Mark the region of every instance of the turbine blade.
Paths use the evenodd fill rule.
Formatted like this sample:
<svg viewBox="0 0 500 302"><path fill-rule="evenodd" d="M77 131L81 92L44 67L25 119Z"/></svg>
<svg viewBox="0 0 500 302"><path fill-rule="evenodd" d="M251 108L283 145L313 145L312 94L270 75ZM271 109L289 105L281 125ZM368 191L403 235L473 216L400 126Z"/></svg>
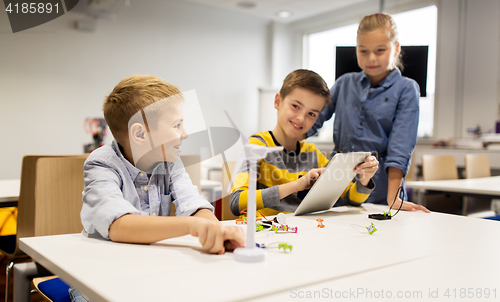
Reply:
<svg viewBox="0 0 500 302"><path fill-rule="evenodd" d="M236 125L232 119L229 114L225 109L224 111L225 113L233 127L239 132L242 138L244 144L246 144L250 141L249 140Z"/></svg>

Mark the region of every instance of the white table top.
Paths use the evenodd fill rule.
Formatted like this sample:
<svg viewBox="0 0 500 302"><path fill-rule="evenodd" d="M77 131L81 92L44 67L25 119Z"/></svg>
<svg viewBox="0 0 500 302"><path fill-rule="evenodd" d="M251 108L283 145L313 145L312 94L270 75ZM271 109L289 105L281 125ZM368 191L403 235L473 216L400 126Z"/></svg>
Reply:
<svg viewBox="0 0 500 302"><path fill-rule="evenodd" d="M247 301L264 302L289 301L314 301L416 301L472 301L500 301L499 275L500 261L498 254L500 250L500 242L491 241L485 243L466 246L449 252L440 253L362 273L290 289ZM313 296L317 292L321 293L321 299L306 299L307 295ZM487 299L486 294L490 295Z"/></svg>
<svg viewBox="0 0 500 302"><path fill-rule="evenodd" d="M251 299L260 300L275 298L284 299L290 296L290 289L329 286L369 287L374 284L380 288L389 289L394 285L409 290L424 290L426 294L429 287L452 283L468 273L464 271L458 274L456 268L472 259L475 263L464 267L472 267L481 274L475 275L475 284L486 286L492 283L491 275L496 274L494 279L498 285L498 265L500 222L437 213L401 212L390 221L375 221L367 218L368 213L379 213L387 207L366 204L362 208L342 207L318 214L301 216L287 215L287 225L298 227L298 234L277 234L270 232L257 233L256 242L268 244L266 262L251 264L236 262L230 252L223 255L210 255L202 252L196 238L189 236L166 240L152 245L121 244L86 237L80 234L26 238L21 239L21 249L45 267L79 289L93 301L156 301L161 300L182 301L230 301ZM407 284L403 280L423 280L427 278L439 283L420 283L419 289ZM277 249L277 244L284 242L293 245L293 252L285 252ZM372 235L368 234L366 228L373 221L379 230ZM316 218L324 219L325 229L317 228ZM488 255L496 255L493 266L489 266ZM475 247L483 247L492 251L487 253ZM459 255L466 250L466 260ZM451 259L440 266L441 259ZM500 285L496 297L500 297Z"/></svg>
<svg viewBox="0 0 500 302"><path fill-rule="evenodd" d="M441 191L471 194L490 195L500 196L500 176L496 176L492 177L469 179L447 180L425 181L408 181L404 184L409 188Z"/></svg>
<svg viewBox="0 0 500 302"><path fill-rule="evenodd" d="M4 202L8 202L17 201L19 197L20 189L20 179L9 179L7 180L0 180L0 203Z"/></svg>

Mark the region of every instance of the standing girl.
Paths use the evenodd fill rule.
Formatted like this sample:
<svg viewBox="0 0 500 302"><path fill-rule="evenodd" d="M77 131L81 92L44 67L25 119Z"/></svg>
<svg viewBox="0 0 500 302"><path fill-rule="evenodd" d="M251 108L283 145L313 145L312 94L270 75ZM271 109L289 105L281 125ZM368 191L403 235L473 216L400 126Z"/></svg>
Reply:
<svg viewBox="0 0 500 302"><path fill-rule="evenodd" d="M379 169L373 178L376 187L366 202L392 205L409 167L413 150L416 144L419 113L419 86L415 81L401 75L400 47L396 24L390 15L378 13L364 17L358 27L356 52L358 64L362 71L345 74L337 79L331 90L331 103L327 105L308 134L313 135L335 112L334 135L335 152L371 151L379 156ZM402 209L411 211L420 210L430 212L424 207L407 201L403 201L398 197L393 208L398 209L402 202Z"/></svg>

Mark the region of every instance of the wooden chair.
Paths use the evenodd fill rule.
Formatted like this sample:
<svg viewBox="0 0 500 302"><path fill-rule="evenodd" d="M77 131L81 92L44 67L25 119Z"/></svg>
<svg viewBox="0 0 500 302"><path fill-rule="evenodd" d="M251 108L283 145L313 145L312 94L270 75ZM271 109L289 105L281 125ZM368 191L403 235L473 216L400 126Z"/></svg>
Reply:
<svg viewBox="0 0 500 302"><path fill-rule="evenodd" d="M88 154L81 155L28 155L23 158L21 176L21 185L18 206L17 231L16 235L4 236L1 240L0 252L13 259L7 266L6 295L6 302L10 297L10 289L11 271L15 260L21 257L28 258L19 248L19 238L82 232L83 228L80 218L80 213L82 205L82 192L84 187L83 174L83 166Z"/></svg>
<svg viewBox="0 0 500 302"><path fill-rule="evenodd" d="M438 155L424 154L422 157L422 175L424 181L441 180L451 180L459 178L457 166L455 157L452 155ZM452 198L448 195L444 194L439 199L435 206L438 207L438 211L458 213L451 210L458 206L453 204L462 202L462 215L466 210L467 206L466 201L458 201ZM429 201L429 195L427 192L424 196L424 201L423 203L426 208ZM445 203L441 202L445 198L449 200Z"/></svg>
<svg viewBox="0 0 500 302"><path fill-rule="evenodd" d="M488 155L480 154L465 154L465 178L474 178L491 177L491 170ZM467 206L466 211L464 215L471 211L476 212L486 211L490 210L491 206L491 198L477 197L467 197L467 195L464 199Z"/></svg>
<svg viewBox="0 0 500 302"><path fill-rule="evenodd" d="M465 159L465 178L474 178L491 177L491 171L490 167L489 158L487 155L473 154L466 154Z"/></svg>
<svg viewBox="0 0 500 302"><path fill-rule="evenodd" d="M191 179L193 185L197 186L199 193L201 190L201 159L200 155L181 155L180 158L184 165L186 171ZM170 216L175 216L176 211L175 206L171 203L170 210Z"/></svg>
<svg viewBox="0 0 500 302"><path fill-rule="evenodd" d="M229 161L222 164L222 203L221 220L233 220L239 218L233 214L230 209L230 192L227 191L228 187L232 174L235 167L236 163L235 161Z"/></svg>
<svg viewBox="0 0 500 302"><path fill-rule="evenodd" d="M422 172L424 181L437 180L447 180L458 179L458 171L455 157L451 155L438 155L424 154L422 157Z"/></svg>

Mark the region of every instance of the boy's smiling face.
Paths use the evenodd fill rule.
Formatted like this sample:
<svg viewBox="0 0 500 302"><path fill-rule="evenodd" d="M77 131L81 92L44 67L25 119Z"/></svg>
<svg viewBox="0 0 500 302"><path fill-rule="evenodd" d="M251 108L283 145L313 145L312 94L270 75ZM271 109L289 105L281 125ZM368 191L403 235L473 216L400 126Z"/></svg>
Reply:
<svg viewBox="0 0 500 302"><path fill-rule="evenodd" d="M181 105L172 105L164 115L164 117L159 120L157 125L151 129L151 136L155 146L161 151L161 158L155 158L159 161L166 161L173 162L177 161L178 155L180 151L180 147L183 140L187 138L188 136L183 124L183 111Z"/></svg>
<svg viewBox="0 0 500 302"><path fill-rule="evenodd" d="M325 98L305 88L295 87L283 100L278 92L276 96L275 101L275 107L278 111L278 126L287 139L300 140L307 131L309 131L314 124L318 116L324 107L325 105Z"/></svg>
<svg viewBox="0 0 500 302"><path fill-rule="evenodd" d="M138 169L148 172L155 167L157 163L166 161L173 162L177 161L182 141L189 136L183 126L183 111L181 105L172 104L166 107L160 109L165 110L155 123L157 124L149 128L150 132L147 131L147 127L141 123L134 123L130 128L129 132L131 151L133 158L133 162ZM146 112L146 122L148 119L148 115Z"/></svg>

